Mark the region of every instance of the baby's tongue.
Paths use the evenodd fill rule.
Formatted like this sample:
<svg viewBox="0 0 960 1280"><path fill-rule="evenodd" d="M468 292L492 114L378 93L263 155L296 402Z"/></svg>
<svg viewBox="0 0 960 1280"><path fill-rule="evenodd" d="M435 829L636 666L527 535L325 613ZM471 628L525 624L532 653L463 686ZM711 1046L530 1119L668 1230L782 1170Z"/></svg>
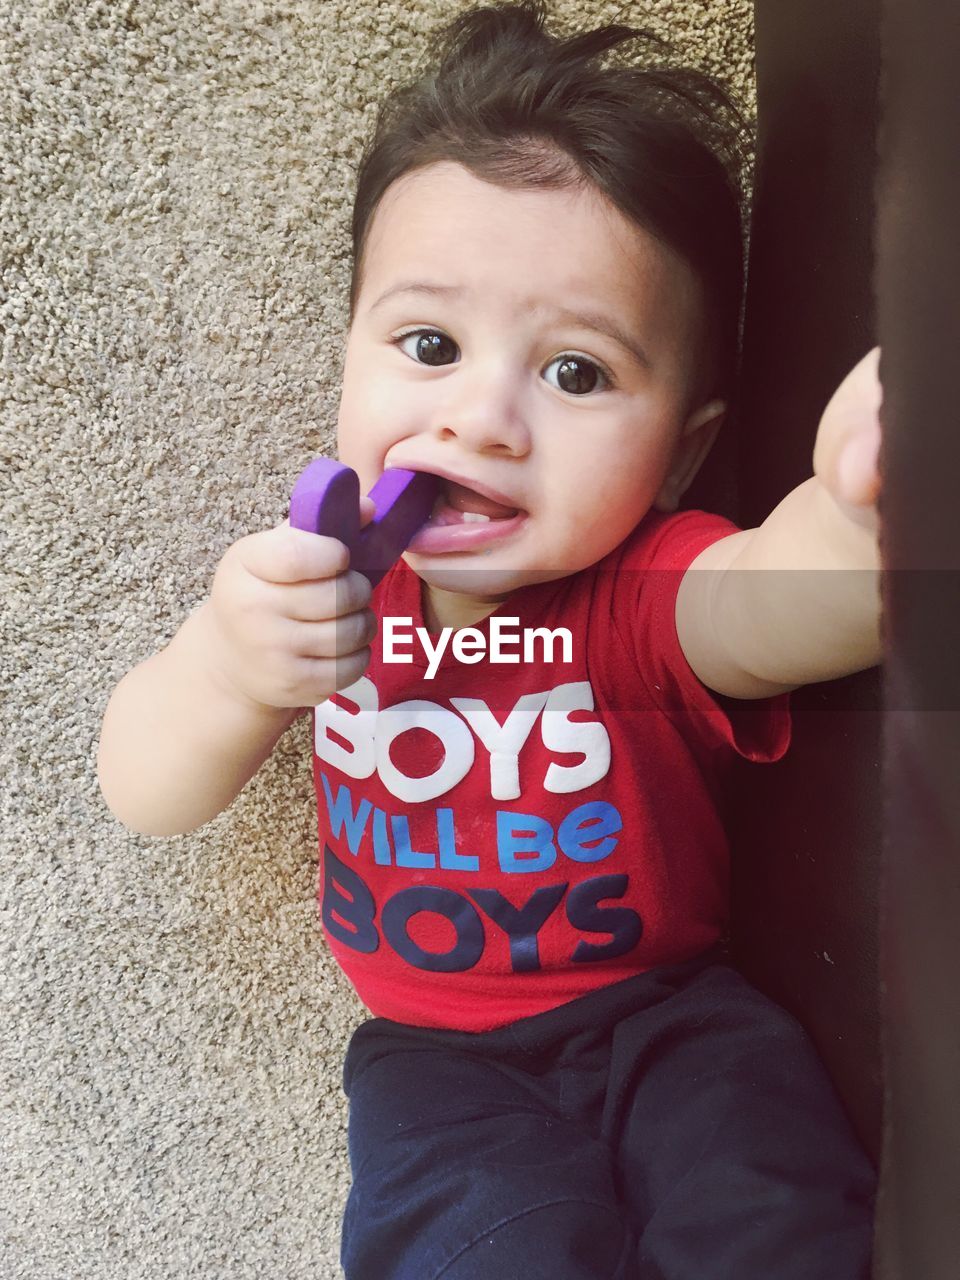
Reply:
<svg viewBox="0 0 960 1280"><path fill-rule="evenodd" d="M446 498L450 506L459 511L483 514L493 519L510 517L516 514L518 509L497 502L467 487L451 481L446 481Z"/></svg>

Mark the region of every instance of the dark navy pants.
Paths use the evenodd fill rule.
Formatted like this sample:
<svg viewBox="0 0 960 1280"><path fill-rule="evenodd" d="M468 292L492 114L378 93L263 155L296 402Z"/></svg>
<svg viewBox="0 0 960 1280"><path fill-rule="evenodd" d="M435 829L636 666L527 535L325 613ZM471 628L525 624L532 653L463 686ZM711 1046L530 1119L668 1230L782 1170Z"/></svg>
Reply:
<svg viewBox="0 0 960 1280"><path fill-rule="evenodd" d="M812 1043L793 1017L749 985L716 948L698 959L641 974L560 1007L488 1033L433 1031L374 1018L358 1027L348 1048L343 1082L350 1101L349 1143L353 1182L345 1213L341 1257L347 1280L787 1280L869 1280L876 1178Z"/></svg>

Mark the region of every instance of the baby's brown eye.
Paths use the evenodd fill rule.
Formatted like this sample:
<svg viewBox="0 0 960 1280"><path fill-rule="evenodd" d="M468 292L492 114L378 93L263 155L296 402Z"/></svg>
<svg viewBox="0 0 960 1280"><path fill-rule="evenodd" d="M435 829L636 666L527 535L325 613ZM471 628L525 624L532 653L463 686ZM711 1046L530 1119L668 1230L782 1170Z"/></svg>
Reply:
<svg viewBox="0 0 960 1280"><path fill-rule="evenodd" d="M554 356L547 369L557 369L557 382L549 384L570 396L585 397L595 390L616 387L612 377L605 369L594 360L568 352L562 356Z"/></svg>
<svg viewBox="0 0 960 1280"><path fill-rule="evenodd" d="M574 395L585 395L596 389L600 380L603 376L602 371L592 362L582 357L564 356L556 360L556 384L561 390Z"/></svg>
<svg viewBox="0 0 960 1280"><path fill-rule="evenodd" d="M439 366L454 362L457 349L455 343L445 335L436 331L419 330L403 335L396 340L399 347L413 359L426 365Z"/></svg>

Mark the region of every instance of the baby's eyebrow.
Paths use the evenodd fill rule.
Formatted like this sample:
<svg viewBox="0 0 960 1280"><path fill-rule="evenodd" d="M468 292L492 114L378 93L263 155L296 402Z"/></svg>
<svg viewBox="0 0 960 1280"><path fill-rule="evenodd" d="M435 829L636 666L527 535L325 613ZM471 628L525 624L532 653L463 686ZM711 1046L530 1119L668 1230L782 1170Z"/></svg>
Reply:
<svg viewBox="0 0 960 1280"><path fill-rule="evenodd" d="M576 325L605 335L616 342L635 358L637 362L649 370L653 366L646 353L636 340L611 318L595 311L577 309L541 303L526 303L523 309L534 314L548 314L556 321ZM446 298L463 295L466 291L459 286L419 281L400 281L383 292L370 307L371 313L389 299L401 293L417 293Z"/></svg>

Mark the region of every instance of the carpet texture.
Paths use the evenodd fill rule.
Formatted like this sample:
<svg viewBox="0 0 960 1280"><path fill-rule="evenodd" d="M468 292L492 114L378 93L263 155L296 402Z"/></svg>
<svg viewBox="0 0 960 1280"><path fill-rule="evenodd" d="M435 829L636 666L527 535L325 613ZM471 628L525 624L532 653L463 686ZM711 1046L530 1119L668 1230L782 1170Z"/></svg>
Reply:
<svg viewBox="0 0 960 1280"><path fill-rule="evenodd" d="M338 1276L339 1221L349 1181L340 1072L346 1041L365 1012L327 954L315 915L316 850L308 717L300 719L231 808L191 837L149 840L126 832L102 802L94 768L101 716L121 675L165 644L209 590L216 564L233 540L283 520L294 478L314 454L331 451L345 323L351 178L382 87L411 71L424 34L463 4L361 0L6 0L0 4L0 265L2 536L2 857L0 1269L5 1280L331 1279ZM561 28L618 19L671 34L686 59L722 76L752 105L752 8L748 0L680 0L582 6L566 0L550 9Z"/></svg>

